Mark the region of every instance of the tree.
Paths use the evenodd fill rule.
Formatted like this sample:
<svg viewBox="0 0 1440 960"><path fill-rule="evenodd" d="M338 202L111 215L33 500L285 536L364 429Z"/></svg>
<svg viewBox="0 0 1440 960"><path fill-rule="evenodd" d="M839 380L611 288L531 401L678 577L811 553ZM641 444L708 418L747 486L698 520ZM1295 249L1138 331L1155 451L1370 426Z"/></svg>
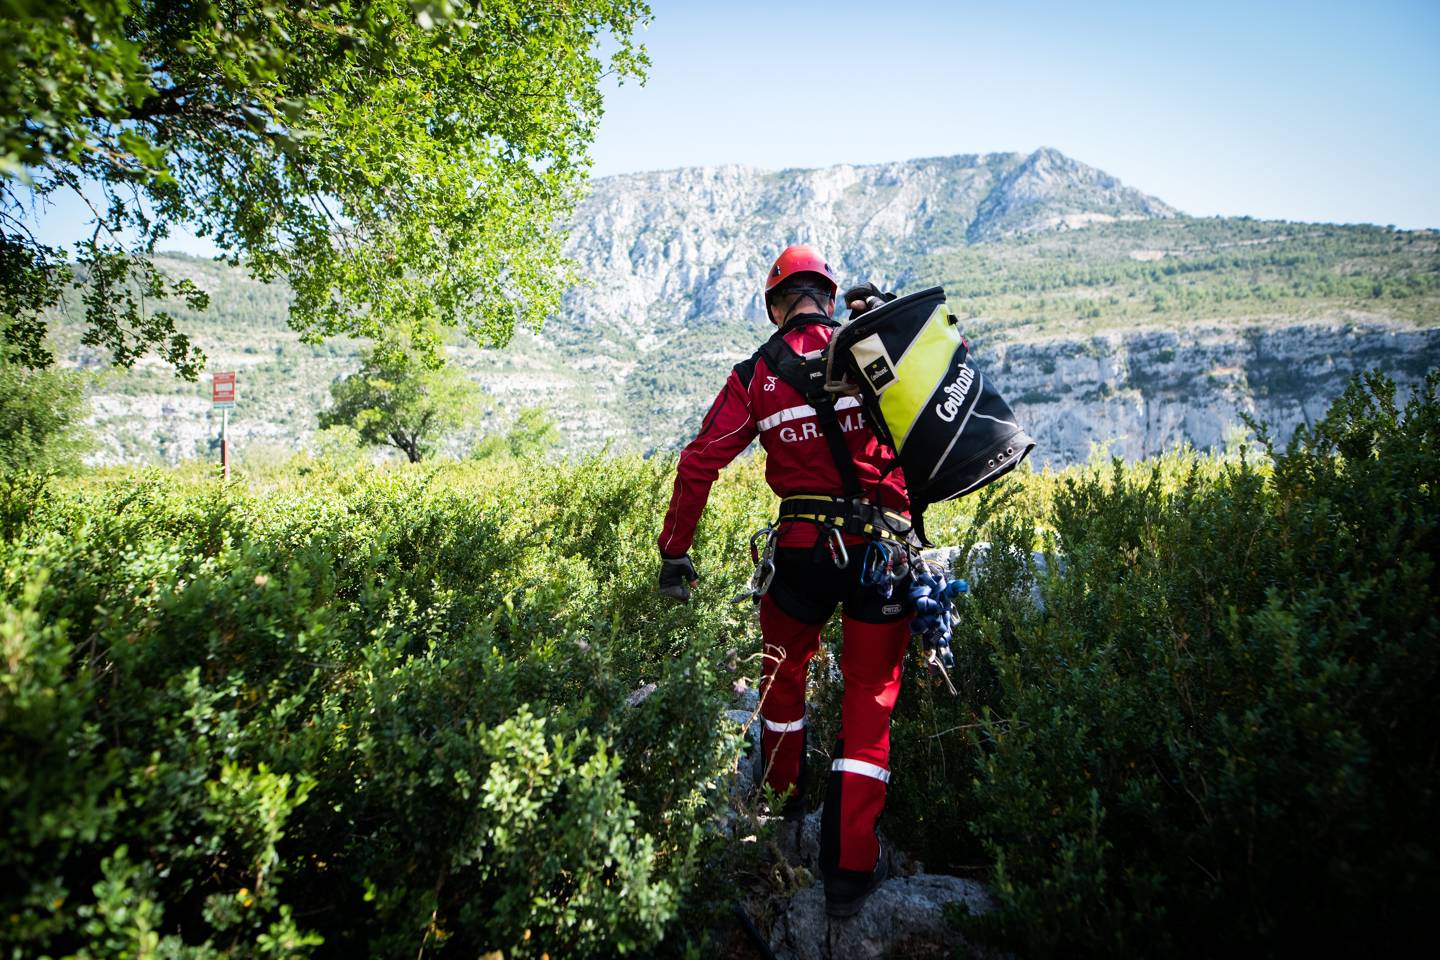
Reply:
<svg viewBox="0 0 1440 960"><path fill-rule="evenodd" d="M71 471L79 466L82 454L90 448L90 439L83 426L86 404L78 375L53 371L33 371L11 361L0 348L0 476L28 473L48 474Z"/></svg>
<svg viewBox="0 0 1440 960"><path fill-rule="evenodd" d="M589 168L588 152L602 109L601 78L642 77L649 60L630 34L651 15L642 0L175 0L0 0L0 336L32 368L50 364L44 310L57 304L69 284L83 285L87 343L106 349L124 366L153 348L185 377L196 377L205 359L154 301L178 294L203 309L205 293L157 271L151 255L173 224L186 223L263 281L285 276L295 294L289 322L313 341L340 332L377 337L399 333L432 358L439 355L445 328L459 326L477 342L506 343L517 322L538 328L568 282L557 226L570 214ZM29 229L54 194L68 189L91 204L93 234L75 245L73 266L63 250L40 243Z"/></svg>
<svg viewBox="0 0 1440 960"><path fill-rule="evenodd" d="M559 445L561 438L560 429L544 407L528 406L520 409L514 422L503 436L493 434L483 437L472 450L471 459L484 460L505 456L521 459L544 454Z"/></svg>
<svg viewBox="0 0 1440 960"><path fill-rule="evenodd" d="M407 350L382 344L364 353L361 370L331 385L334 406L320 413L319 424L322 429L344 425L354 429L365 444L395 446L414 464L430 454L443 431L463 427L474 420L479 411L479 388L452 365L429 367L419 355Z"/></svg>

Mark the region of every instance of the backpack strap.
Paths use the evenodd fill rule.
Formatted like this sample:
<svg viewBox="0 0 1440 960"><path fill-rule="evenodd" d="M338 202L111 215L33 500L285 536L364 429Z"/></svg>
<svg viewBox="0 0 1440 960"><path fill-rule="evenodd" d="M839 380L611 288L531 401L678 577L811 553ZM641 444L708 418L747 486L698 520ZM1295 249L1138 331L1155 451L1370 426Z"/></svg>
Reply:
<svg viewBox="0 0 1440 960"><path fill-rule="evenodd" d="M817 411L817 418L820 423L842 482L843 492L847 498L856 499L862 497L863 493L853 459L838 422L835 412L835 396L825 391L820 399L806 398ZM823 380L823 365L821 369Z"/></svg>

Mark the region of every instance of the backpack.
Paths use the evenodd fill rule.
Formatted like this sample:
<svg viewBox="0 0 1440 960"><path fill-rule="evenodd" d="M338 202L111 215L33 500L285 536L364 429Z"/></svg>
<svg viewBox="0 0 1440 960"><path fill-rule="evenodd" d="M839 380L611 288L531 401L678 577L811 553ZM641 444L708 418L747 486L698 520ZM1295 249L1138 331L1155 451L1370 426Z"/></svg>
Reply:
<svg viewBox="0 0 1440 960"><path fill-rule="evenodd" d="M960 497L984 487L1013 469L1036 445L990 380L970 359L968 346L946 301L943 288L936 286L883 303L839 328L826 349L826 382L830 388L839 388L842 379L857 389L869 422L878 435L895 450L904 471L917 529L923 531L920 518L926 505Z"/></svg>

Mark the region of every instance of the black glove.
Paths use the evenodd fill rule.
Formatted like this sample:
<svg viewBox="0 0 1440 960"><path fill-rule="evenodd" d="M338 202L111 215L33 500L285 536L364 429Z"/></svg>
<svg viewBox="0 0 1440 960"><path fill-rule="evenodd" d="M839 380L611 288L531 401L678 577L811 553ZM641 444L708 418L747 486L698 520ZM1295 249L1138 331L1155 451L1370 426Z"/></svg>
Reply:
<svg viewBox="0 0 1440 960"><path fill-rule="evenodd" d="M658 584L659 592L680 602L688 602L691 587L698 581L698 573L687 554L677 558L669 558L662 555Z"/></svg>
<svg viewBox="0 0 1440 960"><path fill-rule="evenodd" d="M862 301L865 305L859 309L852 308L848 319L853 320L868 310L896 299L896 294L882 291L871 282L867 282L848 289L843 296L843 302L848 306L857 301Z"/></svg>

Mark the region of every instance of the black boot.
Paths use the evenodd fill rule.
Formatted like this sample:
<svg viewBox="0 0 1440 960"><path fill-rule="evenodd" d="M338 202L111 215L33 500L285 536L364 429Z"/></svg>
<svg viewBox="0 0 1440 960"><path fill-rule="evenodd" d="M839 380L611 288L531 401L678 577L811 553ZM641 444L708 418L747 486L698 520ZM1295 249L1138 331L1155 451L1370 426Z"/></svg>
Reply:
<svg viewBox="0 0 1440 960"><path fill-rule="evenodd" d="M824 886L827 913L830 917L845 918L853 916L861 910L865 901L886 878L887 864L884 850L882 845L875 868L869 873L842 869L827 872L824 877Z"/></svg>

